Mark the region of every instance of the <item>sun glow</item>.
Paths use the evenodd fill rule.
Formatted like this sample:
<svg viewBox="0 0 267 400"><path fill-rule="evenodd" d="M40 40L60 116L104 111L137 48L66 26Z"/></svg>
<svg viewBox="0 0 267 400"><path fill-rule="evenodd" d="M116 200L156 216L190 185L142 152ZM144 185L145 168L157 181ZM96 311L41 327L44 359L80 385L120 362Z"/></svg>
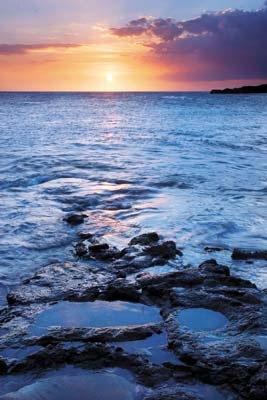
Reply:
<svg viewBox="0 0 267 400"><path fill-rule="evenodd" d="M113 80L113 74L112 73L108 73L106 76L107 83L108 82L112 82Z"/></svg>

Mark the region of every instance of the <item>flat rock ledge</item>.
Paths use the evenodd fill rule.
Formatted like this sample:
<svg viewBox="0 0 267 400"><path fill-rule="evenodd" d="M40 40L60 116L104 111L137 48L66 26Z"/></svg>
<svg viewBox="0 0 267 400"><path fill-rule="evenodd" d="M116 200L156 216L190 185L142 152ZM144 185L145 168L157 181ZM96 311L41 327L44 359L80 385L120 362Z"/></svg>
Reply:
<svg viewBox="0 0 267 400"><path fill-rule="evenodd" d="M27 352L19 359L6 356L0 356L0 378L36 372L40 373L68 364L90 370L112 367L127 369L134 375L135 379L147 389L144 400L166 399L199 400L206 398L193 388L207 386L233 399L261 400L267 398L267 292L258 289L253 283L231 275L229 267L217 263L215 259L204 262L197 268L181 265L182 253L172 241L165 241L155 232L132 239L124 250L115 249L88 234L76 244L77 262L47 265L7 295L9 305L0 311L0 324L4 333L0 338L0 354L7 354L10 350L18 348ZM52 326L35 337L31 333L31 328L43 311L48 312L53 305L68 301L77 303L92 302L98 300L109 302L120 301L152 307L160 311L161 322L142 324L136 326L76 327ZM166 349L171 352L177 361L155 362L146 355L123 349L124 343L143 341L166 334ZM214 313L227 322L213 330L192 326L180 320L180 313L198 309ZM167 264L177 260L177 271L159 274L146 271L148 267Z"/></svg>

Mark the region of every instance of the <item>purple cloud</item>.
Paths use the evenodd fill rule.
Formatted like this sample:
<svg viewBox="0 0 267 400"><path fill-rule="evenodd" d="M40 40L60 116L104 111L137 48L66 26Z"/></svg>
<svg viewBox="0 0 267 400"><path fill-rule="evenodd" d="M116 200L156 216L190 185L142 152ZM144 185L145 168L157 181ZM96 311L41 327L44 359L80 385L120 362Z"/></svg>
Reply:
<svg viewBox="0 0 267 400"><path fill-rule="evenodd" d="M81 46L77 44L72 44L68 43L64 44L60 43L47 43L45 44L0 44L0 55L9 55L24 54L28 52L28 51L35 50L53 48L73 48Z"/></svg>
<svg viewBox="0 0 267 400"><path fill-rule="evenodd" d="M119 37L133 37L145 34L149 36L149 41L145 43L151 50L150 56L158 61L170 64L171 79L195 80L256 79L267 79L267 2L262 9L252 11L236 10L227 10L216 13L205 13L197 18L184 21L177 21L170 19L143 18L134 21L134 30L131 22L124 27L112 29L111 32ZM188 68L180 68L184 65Z"/></svg>
<svg viewBox="0 0 267 400"><path fill-rule="evenodd" d="M165 19L159 18L148 18L144 17L139 19L131 21L124 27L118 28L111 28L111 32L116 36L120 37L124 37L139 36L143 34L146 34L150 36L153 35L167 41L173 39L181 34L183 30L179 27L175 20L170 18Z"/></svg>

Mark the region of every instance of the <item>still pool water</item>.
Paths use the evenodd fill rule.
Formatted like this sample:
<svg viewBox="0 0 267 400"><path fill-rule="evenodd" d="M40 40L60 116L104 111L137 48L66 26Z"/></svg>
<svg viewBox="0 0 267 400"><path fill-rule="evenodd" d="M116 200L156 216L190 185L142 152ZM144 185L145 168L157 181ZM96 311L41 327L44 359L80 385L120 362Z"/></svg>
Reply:
<svg viewBox="0 0 267 400"><path fill-rule="evenodd" d="M77 368L69 367L65 367L64 369L54 372L55 376L51 376L51 373L47 373L44 377L38 379L30 376L17 376L0 388L0 394L6 392L0 398L4 400L86 400L90 399L95 400L139 400L143 389L138 385L134 381L130 374L117 371L112 371L88 372ZM9 392L7 388L13 388L14 391ZM24 384L28 379L28 384Z"/></svg>
<svg viewBox="0 0 267 400"><path fill-rule="evenodd" d="M129 353L139 354L142 355L150 361L157 364L167 363L168 362L174 364L182 364L172 351L168 349L168 344L166 332L161 334L155 334L143 340L131 341L127 342L113 343L120 347L124 350Z"/></svg>
<svg viewBox="0 0 267 400"><path fill-rule="evenodd" d="M185 309L177 313L177 318L178 322L183 326L191 330L196 331L211 331L223 328L227 325L229 321L222 313L203 308L188 308L190 309Z"/></svg>
<svg viewBox="0 0 267 400"><path fill-rule="evenodd" d="M161 319L158 308L137 303L133 303L118 301L110 302L98 300L94 302L67 302L69 301L60 302L52 306L38 315L35 322L31 327L29 333L32 335L38 335L44 333L49 327L58 326L71 328L72 327L107 327L130 326L161 322Z"/></svg>

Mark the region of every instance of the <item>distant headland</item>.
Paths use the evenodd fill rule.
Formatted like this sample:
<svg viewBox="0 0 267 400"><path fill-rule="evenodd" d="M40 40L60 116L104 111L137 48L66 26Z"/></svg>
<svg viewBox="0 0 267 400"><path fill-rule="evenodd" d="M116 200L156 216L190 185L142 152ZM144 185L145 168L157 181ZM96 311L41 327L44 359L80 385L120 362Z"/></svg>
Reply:
<svg viewBox="0 0 267 400"><path fill-rule="evenodd" d="M234 89L227 88L222 90L216 89L211 90L210 94L256 94L267 93L267 84L261 84L263 85L253 86L245 86L238 88L232 88Z"/></svg>

